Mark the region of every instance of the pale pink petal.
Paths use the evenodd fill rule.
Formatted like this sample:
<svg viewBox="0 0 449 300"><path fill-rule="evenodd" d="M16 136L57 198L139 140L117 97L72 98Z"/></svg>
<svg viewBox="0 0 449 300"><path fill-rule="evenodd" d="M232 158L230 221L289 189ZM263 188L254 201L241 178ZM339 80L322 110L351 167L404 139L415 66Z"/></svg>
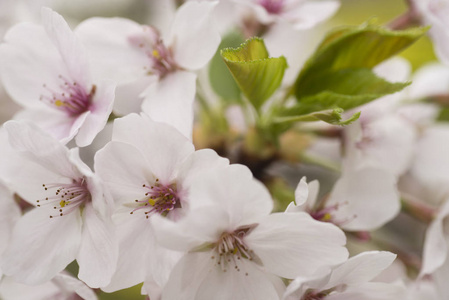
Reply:
<svg viewBox="0 0 449 300"><path fill-rule="evenodd" d="M127 83L119 84L116 89L114 105L113 110L116 115L123 116L132 113L140 113L143 99L141 95L143 91L157 80L158 80L158 75L148 76L142 77L134 81Z"/></svg>
<svg viewBox="0 0 449 300"><path fill-rule="evenodd" d="M111 113L113 105L115 94L115 85L110 82L102 82L96 87L96 92L94 96L91 104L89 107L89 113L80 127L78 133L76 137L76 142L78 146L82 147L90 145L95 137L105 126Z"/></svg>
<svg viewBox="0 0 449 300"><path fill-rule="evenodd" d="M167 300L177 300L181 299L186 300L197 300L196 293L201 283L208 275L209 271L213 266L213 262L210 257L210 253L204 252L193 252L185 255L177 264L173 270L167 283L163 290L162 299Z"/></svg>
<svg viewBox="0 0 449 300"><path fill-rule="evenodd" d="M74 277L64 273L59 273L61 274L56 275L53 281L58 283L62 285L66 289L68 289L74 292L83 299L86 300L94 300L98 299L94 291L87 286L86 284Z"/></svg>
<svg viewBox="0 0 449 300"><path fill-rule="evenodd" d="M375 282L369 282L352 286L348 286L344 292L331 294L325 298L327 300L380 300L378 299L387 300L391 300L404 299L406 290L404 286L395 284Z"/></svg>
<svg viewBox="0 0 449 300"><path fill-rule="evenodd" d="M269 193L265 186L258 181L254 179L250 170L246 166L235 164L224 169L216 170L211 170L196 177L195 182L190 186L189 200L189 204L192 209L206 205L217 205L229 215L229 229L236 229L240 226L246 225L258 222L259 218L267 215L273 210L273 202Z"/></svg>
<svg viewBox="0 0 449 300"><path fill-rule="evenodd" d="M214 23L212 11L218 3L218 1L202 1L204 2L189 1L180 7L177 12L171 30L171 35L169 43L173 51L174 58L177 64L183 68L190 70L196 70L202 68L214 55L221 40L220 35Z"/></svg>
<svg viewBox="0 0 449 300"><path fill-rule="evenodd" d="M435 202L440 202L447 199L446 198L449 191L447 183L449 179L449 172L445 172L449 166L449 158L447 154L449 150L449 127L445 124L439 124L431 127L426 130L421 137L416 147L416 153L414 163L411 168L411 172L424 186L427 190L431 191L431 195Z"/></svg>
<svg viewBox="0 0 449 300"><path fill-rule="evenodd" d="M230 220L231 216L227 212L222 210L221 207L209 205L198 208L190 212L183 218L176 222L170 220L159 215L155 215L150 218L150 222L155 229L157 240L162 246L178 251L189 251L197 248L201 248L209 244L214 243L219 239L221 234L229 228ZM209 224L209 226L204 226L204 224Z"/></svg>
<svg viewBox="0 0 449 300"><path fill-rule="evenodd" d="M29 284L36 284L45 282L53 277L75 259L77 253L81 242L81 218L78 209L64 216L49 218L55 213L51 207L42 207L33 209L22 217L17 223L12 234L12 239L2 259L2 269L5 274L12 276L17 280Z"/></svg>
<svg viewBox="0 0 449 300"><path fill-rule="evenodd" d="M400 204L398 192L396 188L396 178L389 172L382 169L372 167L368 167L357 170L352 170L341 177L337 182L333 189L326 206L338 205L337 209L331 213L335 221L343 228L347 230L371 230L381 226L395 217L399 212L400 208Z"/></svg>
<svg viewBox="0 0 449 300"><path fill-rule="evenodd" d="M298 212L296 213L280 213L272 214L261 219L252 232L245 237L245 241L250 249L260 258L267 270L279 276L292 279L298 276L309 276L313 274L320 268L335 265L342 262L348 258L348 251L342 246L347 242L344 233L334 225L317 221L311 218L308 214Z"/></svg>
<svg viewBox="0 0 449 300"><path fill-rule="evenodd" d="M185 71L177 71L168 74L157 82L154 83L144 92L145 98L142 104L142 111L149 115L154 121L166 123L174 127L191 140L192 136L193 118L194 118L193 107L193 102L195 98L196 86L196 74Z"/></svg>
<svg viewBox="0 0 449 300"><path fill-rule="evenodd" d="M50 41L43 28L37 25L26 23L21 23L11 28L6 35L4 39L5 43L0 46L0 53L2 82L6 90L13 100L24 106L38 108L46 107L47 105L39 101L39 97L49 92L43 86L44 84L50 87L54 87L58 86L59 82L58 74L66 76L67 74L60 54Z"/></svg>
<svg viewBox="0 0 449 300"><path fill-rule="evenodd" d="M185 160L187 156L194 152L194 147L190 141L175 129L165 124L152 121L146 114L139 115L131 114L127 116L114 121L113 141L118 141L131 144L138 149L149 163L152 171L162 182L171 180L180 164Z"/></svg>
<svg viewBox="0 0 449 300"><path fill-rule="evenodd" d="M439 212L437 216L427 229L424 245L423 254L423 264L420 272L420 276L433 273L445 263L448 261L448 243L449 241L447 236L449 232L449 225L448 221L449 209L449 202L446 202Z"/></svg>
<svg viewBox="0 0 449 300"><path fill-rule="evenodd" d="M84 207L83 214L84 221L83 224L82 241L80 249L76 259L80 267L78 277L88 285L93 288L97 288L105 286L109 283L116 268L118 256L118 245L115 239L114 229L110 220L102 219L95 211L92 205L88 204Z"/></svg>
<svg viewBox="0 0 449 300"><path fill-rule="evenodd" d="M322 22L329 18L339 9L340 3L334 0L328 1L309 1L301 2L297 7L293 7L289 8L286 4L285 10L280 16L290 21L293 25L295 29L301 30L310 28L321 22Z"/></svg>
<svg viewBox="0 0 449 300"><path fill-rule="evenodd" d="M71 163L69 160L69 153L68 149L56 140L32 124L23 122L9 121L3 125L8 133L10 143L14 148L28 156L44 168L61 176L72 178L76 178L80 176L79 172L73 168ZM45 178L35 178L42 180Z"/></svg>
<svg viewBox="0 0 449 300"><path fill-rule="evenodd" d="M231 270L225 272L218 266L213 266L209 271L206 277L198 288L195 299L203 299L226 300L230 299L249 300L256 299L279 300L279 295L270 279L271 278L254 263L243 259L239 265L239 271Z"/></svg>
<svg viewBox="0 0 449 300"><path fill-rule="evenodd" d="M117 228L116 232L119 243L119 253L116 271L112 278L111 282L107 286L101 289L107 292L111 292L130 287L142 282L145 280L147 272L149 272L149 258L152 254L154 248L156 248L154 234L149 222L143 215L130 215L129 212L122 212L115 215L114 218Z"/></svg>
<svg viewBox="0 0 449 300"><path fill-rule="evenodd" d="M62 58L70 76L74 80L83 87L87 87L91 85L90 71L88 64L88 57L86 51L81 43L72 31L62 16L48 8L43 7L41 11L42 18L42 22L46 32L54 45L58 50Z"/></svg>
<svg viewBox="0 0 449 300"><path fill-rule="evenodd" d="M135 202L134 200L143 198L145 194L148 190L142 185L153 179L153 175L151 171L151 165L146 161L141 152L131 145L118 142L112 142L107 144L104 148L97 152L95 159L95 168L97 173L105 183L110 191L114 200L118 204Z"/></svg>
<svg viewBox="0 0 449 300"><path fill-rule="evenodd" d="M329 281L322 289L325 290L336 286L342 284L352 285L367 282L371 280L392 264L396 257L396 255L390 252L382 251L383 252L375 251L371 251L369 252L363 252L349 259L341 265L335 268L333 271Z"/></svg>
<svg viewBox="0 0 449 300"><path fill-rule="evenodd" d="M188 156L188 157L183 163L180 167L177 177L177 185L178 191L184 189L188 190L192 182L196 179L194 178L203 172L208 171L212 169L216 169L225 168L229 165L229 159L220 157L214 150L210 149L202 149L197 151Z"/></svg>
<svg viewBox="0 0 449 300"><path fill-rule="evenodd" d="M91 65L95 78L100 79L106 78L121 83L131 82L145 75L147 72L144 68L148 63L149 59L144 51L140 48L132 43L130 39L134 36L142 35L143 27L134 21L122 18L91 18L82 22L76 27L75 32L81 41L85 44L90 56Z"/></svg>
<svg viewBox="0 0 449 300"><path fill-rule="evenodd" d="M84 121L87 116L87 113L85 113L80 116L76 118L70 117L55 110L46 108L44 109L26 109L21 111L14 116L14 120L20 120L32 122L34 123L42 129L50 134L64 144L72 140L77 133L81 125Z"/></svg>

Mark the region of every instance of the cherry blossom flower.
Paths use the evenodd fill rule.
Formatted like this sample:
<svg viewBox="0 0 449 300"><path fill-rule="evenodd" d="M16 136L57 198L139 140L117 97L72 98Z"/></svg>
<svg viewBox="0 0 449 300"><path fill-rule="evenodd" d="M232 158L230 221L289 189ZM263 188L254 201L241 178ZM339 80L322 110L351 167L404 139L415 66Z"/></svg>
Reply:
<svg viewBox="0 0 449 300"><path fill-rule="evenodd" d="M384 252L373 251L369 252L364 252L349 259L344 263L336 267L325 276L317 276L313 279L307 278L297 278L289 285L284 296L284 300L347 300L354 299L367 300L376 299L389 300L404 299L405 295L405 290L404 286L395 284L371 281L372 279L385 269L392 263L396 256L389 252Z"/></svg>
<svg viewBox="0 0 449 300"><path fill-rule="evenodd" d="M234 1L240 5L248 6L254 13L259 22L268 25L277 22L290 22L294 28L298 30L308 29L329 18L337 11L340 5L339 1L333 0L320 1L308 0L238 0L240 1Z"/></svg>
<svg viewBox="0 0 449 300"><path fill-rule="evenodd" d="M0 71L4 86L9 95L18 103L24 107L23 111L18 114L16 118L30 120L63 142L66 143L76 136L76 142L78 146L86 146L90 144L95 136L105 125L112 109L115 87L111 82L100 81L93 83L90 76L90 71L85 50L61 16L47 8L42 8L42 26L26 23L21 23L11 28L5 36L5 43L0 46L1 67Z"/></svg>
<svg viewBox="0 0 449 300"><path fill-rule="evenodd" d="M447 17L449 10L449 2L445 0L411 0L414 8L421 19L421 22L426 25L431 25L429 32L435 46L435 51L439 59L447 65L449 64L449 45L448 40L449 34L447 30L449 23Z"/></svg>
<svg viewBox="0 0 449 300"><path fill-rule="evenodd" d="M108 210L107 198L105 198L101 182L79 158L77 148L69 150L50 136L30 124L10 120L4 125L9 135L9 141L18 154L7 163L15 166L9 176L9 186L20 196L35 207L26 213L17 221L12 233L10 242L2 258L2 271L20 282L31 284L43 283L51 279L76 258L80 268L78 277L92 287L100 287L108 284L116 266L117 250Z"/></svg>
<svg viewBox="0 0 449 300"><path fill-rule="evenodd" d="M310 276L319 268L338 264L347 258L347 251L343 246L345 242L345 235L333 225L315 221L305 213L282 213L270 214L273 204L270 196L265 187L253 178L250 170L241 165L232 165L220 172L209 172L197 177L189 188L190 210L182 219L175 223L157 215L152 218L158 240L163 246L186 253L175 266L162 293L162 299L279 299L285 287L278 276L292 279L298 276Z"/></svg>
<svg viewBox="0 0 449 300"><path fill-rule="evenodd" d="M110 285L103 290L113 291L140 283L152 276L158 286L162 286L167 279L170 271L180 255L162 248L155 242L154 230L149 219L156 215L161 215L171 220L176 221L181 218L190 204L189 195L189 187L193 177L205 170L220 169L228 166L228 160L220 157L212 150L203 150L195 151L192 143L174 128L166 124L155 122L145 115L131 114L125 117L115 120L112 139L95 157L95 169L108 187L117 207L114 219L117 225L117 233L120 244L120 253L117 271ZM155 296L150 294L151 299Z"/></svg>
<svg viewBox="0 0 449 300"><path fill-rule="evenodd" d="M158 30L150 26L140 25L131 20L118 18L92 18L81 23L76 29L76 33L88 48L95 70L99 77L108 77L119 83L116 105L114 111L119 114L123 114L140 111L140 102L139 95L144 98L142 108L153 120L164 122L174 126L188 137L191 137L193 122L193 105L196 89L196 75L194 71L203 67L213 56L220 42L220 36L211 20L211 13L218 2L202 2L190 1L179 8L171 25L170 34L166 37L161 36Z"/></svg>
<svg viewBox="0 0 449 300"><path fill-rule="evenodd" d="M328 198L326 198L321 202L317 202L317 198L319 187L318 181L313 181L307 184L305 176L302 178L295 191L295 203L292 202L287 208L286 212L307 212L316 220L333 223L346 230L353 231L357 231L372 230L381 226L392 219L399 213L400 207L399 197L396 187L396 182L395 177L381 169L371 168L362 168L349 173L343 173L342 177L335 184Z"/></svg>

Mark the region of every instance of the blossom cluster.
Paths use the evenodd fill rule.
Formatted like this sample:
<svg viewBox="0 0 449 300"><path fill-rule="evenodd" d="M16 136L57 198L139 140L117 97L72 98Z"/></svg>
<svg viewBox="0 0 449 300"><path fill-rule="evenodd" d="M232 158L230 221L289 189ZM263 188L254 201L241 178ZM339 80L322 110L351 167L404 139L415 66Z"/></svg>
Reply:
<svg viewBox="0 0 449 300"><path fill-rule="evenodd" d="M141 293L149 300L256 300L388 300L449 299L449 287L444 283L449 274L449 130L447 110L449 103L449 37L445 12L449 10L449 0L409 0L409 10L396 20L379 29L370 24L352 29L337 29L324 37L321 25L335 14L341 5L338 0L289 0L145 1L145 6L153 15L141 22L121 17L64 18L64 7L44 0L38 5L20 1L2 1L0 60L1 96L0 165L0 299L93 299L141 284ZM431 26L428 32L440 60L412 72L409 61L393 55L414 42L426 29L399 30L417 25ZM325 38L318 46L311 36ZM415 238L422 231L424 239Z"/></svg>

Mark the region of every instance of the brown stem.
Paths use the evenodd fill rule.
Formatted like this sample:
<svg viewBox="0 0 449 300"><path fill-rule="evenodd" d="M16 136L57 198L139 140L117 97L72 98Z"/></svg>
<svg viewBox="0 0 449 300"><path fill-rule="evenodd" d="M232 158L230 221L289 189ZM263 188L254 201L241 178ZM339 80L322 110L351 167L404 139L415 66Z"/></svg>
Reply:
<svg viewBox="0 0 449 300"><path fill-rule="evenodd" d="M433 220L436 215L437 211L433 208L425 203L416 199L409 195L403 193L401 196L402 211L413 217L418 220L419 220L428 224Z"/></svg>
<svg viewBox="0 0 449 300"><path fill-rule="evenodd" d="M405 13L399 16L388 24L387 25L388 28L395 30L400 30L405 29L419 25L419 21L420 21L419 17L416 11L413 7L410 7L408 11Z"/></svg>

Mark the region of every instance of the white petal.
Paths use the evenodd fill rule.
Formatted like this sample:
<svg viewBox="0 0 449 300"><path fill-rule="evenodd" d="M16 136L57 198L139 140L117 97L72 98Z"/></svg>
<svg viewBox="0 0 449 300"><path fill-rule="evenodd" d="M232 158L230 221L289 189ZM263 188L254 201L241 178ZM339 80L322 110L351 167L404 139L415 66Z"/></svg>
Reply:
<svg viewBox="0 0 449 300"><path fill-rule="evenodd" d="M131 144L139 150L150 164L151 168L154 173L162 182L171 180L180 164L194 151L194 147L190 141L180 133L172 127L162 123L153 122L149 117L143 114L140 116L133 113L128 116L115 120L112 140Z"/></svg>
<svg viewBox="0 0 449 300"><path fill-rule="evenodd" d="M326 297L326 300L361 300L359 299L368 300L390 300L405 299L405 288L400 285L376 282L369 282L367 283L361 284L353 286L349 286L344 292L332 294Z"/></svg>
<svg viewBox="0 0 449 300"><path fill-rule="evenodd" d="M297 206L300 206L307 202L308 196L308 188L307 181L306 177L302 177L296 188L295 193L295 201Z"/></svg>
<svg viewBox="0 0 449 300"><path fill-rule="evenodd" d="M114 229L109 221L100 219L91 204L87 204L83 211L84 220L81 246L78 254L76 258L80 267L78 277L91 287L96 288L105 286L109 283L116 268L118 256L118 245L115 240Z"/></svg>
<svg viewBox="0 0 449 300"><path fill-rule="evenodd" d="M295 8L291 8L285 7L286 11L280 15L293 23L295 29L301 29L301 30L310 28L323 21L331 17L338 9L341 4L337 1L329 0L331 1L301 1L299 5Z"/></svg>
<svg viewBox="0 0 449 300"><path fill-rule="evenodd" d="M443 64L431 63L433 64L428 64L417 70L414 74L413 79L413 83L408 89L410 96L416 99L449 93L449 68Z"/></svg>
<svg viewBox="0 0 449 300"><path fill-rule="evenodd" d="M76 137L76 142L78 146L83 147L90 145L95 137L105 126L108 120L110 114L112 110L114 100L115 92L115 85L110 82L101 82L97 87L96 92L93 98L92 103L89 107L90 114L87 115L86 118L82 124Z"/></svg>
<svg viewBox="0 0 449 300"><path fill-rule="evenodd" d="M449 190L447 184L449 177L449 173L444 171L449 167L449 158L447 154L449 150L449 126L445 125L435 125L426 130L420 139L417 146L414 164L411 169L411 173L424 185L427 190L431 191L432 197L436 203L444 201Z"/></svg>
<svg viewBox="0 0 449 300"><path fill-rule="evenodd" d="M149 115L154 121L166 123L174 127L191 140L192 135L193 119L193 102L195 97L196 87L196 74L184 71L178 71L168 74L157 82L154 83L144 92L145 98L142 104L142 111Z"/></svg>
<svg viewBox="0 0 449 300"><path fill-rule="evenodd" d="M65 144L74 138L85 119L87 115L86 112L78 117L70 117L64 114L62 114L58 111L53 109L43 108L45 109L26 109L21 111L14 116L14 119L26 121L31 122L35 124L42 129L57 139L62 143Z"/></svg>
<svg viewBox="0 0 449 300"><path fill-rule="evenodd" d="M427 229L424 243L423 258L423 262L422 267L420 272L420 276L433 273L444 264L448 257L448 232L449 221L448 217L449 213L449 202L446 202L440 211L435 219L430 225Z"/></svg>
<svg viewBox="0 0 449 300"><path fill-rule="evenodd" d="M189 1L180 7L177 12L172 26L171 33L170 44L172 48L175 61L182 67L189 70L196 70L202 68L212 57L215 53L220 42L220 35L213 21L212 12L219 1L202 1L204 2Z"/></svg>
<svg viewBox="0 0 449 300"><path fill-rule="evenodd" d="M210 257L210 253L197 252L195 253L188 253L178 262L171 274L169 280L164 288L162 295L162 299L167 300L177 300L181 299L186 300L197 300L196 294L197 290L202 281L206 278L213 263Z"/></svg>
<svg viewBox="0 0 449 300"><path fill-rule="evenodd" d="M193 153L185 160L180 168L177 178L177 185L178 191L189 188L192 181L195 177L204 172L213 169L217 169L226 168L229 164L229 160L225 158L220 157L214 150L210 149L201 149Z"/></svg>
<svg viewBox="0 0 449 300"><path fill-rule="evenodd" d="M83 299L86 300L96 300L98 299L94 291L91 289L84 283L76 278L69 275L68 274L60 273L53 279L53 281L57 281L66 289L68 289L74 292Z"/></svg>
<svg viewBox="0 0 449 300"><path fill-rule="evenodd" d="M232 299L247 300L258 299L277 300L279 299L279 295L272 283L269 276L264 272L254 263L243 259L239 264L240 272L232 269L225 272L218 266L214 266L209 272L207 276L198 288L196 299L208 299L225 300Z"/></svg>
<svg viewBox="0 0 449 300"><path fill-rule="evenodd" d="M249 235L245 237L245 241L248 245L261 260L267 270L279 276L292 279L298 276L309 276L315 273L319 269L323 267L330 266L343 262L347 258L348 254L347 250L343 246L346 241L344 233L335 226L327 223L319 222L312 219L307 213L280 213L272 214L261 219L258 225Z"/></svg>
<svg viewBox="0 0 449 300"><path fill-rule="evenodd" d="M341 284L345 284L349 285L363 283L369 281L378 275L389 266L390 266L396 257L396 255L390 252L382 251L383 252L375 251L371 251L369 252L364 252L349 259L341 265L335 268L327 285L323 289L323 290L331 288Z"/></svg>
<svg viewBox="0 0 449 300"><path fill-rule="evenodd" d="M158 242L165 247L178 251L184 251L186 252L199 247L200 248L207 244L215 243L225 231L231 228L230 223L230 217L228 213L217 206L213 206L209 205L198 208L192 211L182 219L176 222L170 220L159 215L155 215L150 218L150 222L155 229L155 232ZM203 225L208 223L208 227Z"/></svg>
<svg viewBox="0 0 449 300"><path fill-rule="evenodd" d="M104 148L97 152L95 159L95 168L98 174L106 184L110 190L114 199L117 204L126 203L130 203L137 199L141 199L148 190L141 186L149 180L153 180L153 174L151 170L151 165L146 161L141 152L131 145L118 142L109 142Z"/></svg>
<svg viewBox="0 0 449 300"><path fill-rule="evenodd" d="M354 170L343 175L337 182L326 205L327 206L338 205L337 209L331 213L337 222L341 222L341 227L347 230L371 230L381 226L392 219L398 214L400 207L399 196L396 187L396 179L390 172L376 168L367 167L359 170Z"/></svg>
<svg viewBox="0 0 449 300"><path fill-rule="evenodd" d="M148 271L148 260L150 255L152 255L152 251L155 247L155 240L153 231L147 219L143 216L134 216L128 213L118 213L114 219L117 226L117 238L120 244L119 249L119 253L117 267L116 271L109 285L101 289L107 292L112 292L133 286L144 281Z"/></svg>
<svg viewBox="0 0 449 300"><path fill-rule="evenodd" d="M116 115L123 116L132 113L140 113L143 97L141 97L142 92L148 87L156 81L158 80L158 76L154 75L155 76L148 76L142 77L135 81L118 85L116 89L115 97L114 106L113 110Z"/></svg>
<svg viewBox="0 0 449 300"><path fill-rule="evenodd" d="M4 124L4 126L8 132L10 144L18 150L23 152L44 168L50 170L58 175L71 178L76 178L81 174L74 169L68 158L69 154L68 149L56 140L54 139L31 124L23 122L10 121Z"/></svg>
<svg viewBox="0 0 449 300"><path fill-rule="evenodd" d="M0 46L1 69L2 81L7 92L13 99L22 105L29 107L41 108L47 106L38 100L40 96L47 92L43 86L45 84L50 87L52 86L57 87L59 83L57 74L66 75L62 59L56 48L52 46L51 42L43 28L37 25L26 23L22 23L11 28L5 36L5 43Z"/></svg>
<svg viewBox="0 0 449 300"><path fill-rule="evenodd" d="M258 222L259 218L268 215L271 211L273 207L273 202L269 193L265 186L261 183L253 178L251 172L246 166L235 164L219 170L211 170L210 172L201 174L196 177L190 188L189 203L192 209L206 205L217 205L230 216L229 229L236 229L240 226Z"/></svg>
<svg viewBox="0 0 449 300"><path fill-rule="evenodd" d="M43 25L46 31L53 43L57 48L64 62L70 76L74 80L83 87L86 87L91 85L90 73L88 65L88 59L87 54L83 46L71 30L67 23L62 16L48 8L43 7L41 11Z"/></svg>
<svg viewBox="0 0 449 300"><path fill-rule="evenodd" d="M90 18L79 24L75 30L76 34L85 45L89 52L92 68L95 78L100 79L110 79L120 83L131 82L145 76L146 71L142 68L147 65L148 58L145 52L141 48L137 47L130 42L131 37L139 35L143 33L143 27L134 21L122 18Z"/></svg>
<svg viewBox="0 0 449 300"><path fill-rule="evenodd" d="M29 284L35 284L42 283L50 279L65 268L70 262L74 260L79 248L81 240L81 219L78 209L61 217L48 218L55 211L51 208L40 207L42 208L36 208L24 215L17 223L12 234L12 240L3 257L2 264L2 269L5 274L12 276L17 280Z"/></svg>

